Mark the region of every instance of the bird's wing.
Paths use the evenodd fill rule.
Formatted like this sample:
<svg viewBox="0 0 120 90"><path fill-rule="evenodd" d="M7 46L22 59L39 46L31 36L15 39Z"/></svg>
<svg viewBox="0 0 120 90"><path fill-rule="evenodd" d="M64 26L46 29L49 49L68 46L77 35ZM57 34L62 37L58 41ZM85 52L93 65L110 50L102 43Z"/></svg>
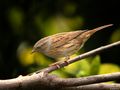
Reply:
<svg viewBox="0 0 120 90"><path fill-rule="evenodd" d="M77 31L67 32L60 33L45 37L39 40L34 46L34 47L39 48L41 48L41 50L46 50L47 51L52 50L52 49L61 47L61 46L66 44L68 42L82 34L82 33L86 31L87 30L81 30Z"/></svg>
<svg viewBox="0 0 120 90"><path fill-rule="evenodd" d="M61 33L50 36L51 40L51 42L52 48L57 48L65 44L75 38L82 34L82 33L86 31L84 30L79 30L81 31L77 31L67 32Z"/></svg>

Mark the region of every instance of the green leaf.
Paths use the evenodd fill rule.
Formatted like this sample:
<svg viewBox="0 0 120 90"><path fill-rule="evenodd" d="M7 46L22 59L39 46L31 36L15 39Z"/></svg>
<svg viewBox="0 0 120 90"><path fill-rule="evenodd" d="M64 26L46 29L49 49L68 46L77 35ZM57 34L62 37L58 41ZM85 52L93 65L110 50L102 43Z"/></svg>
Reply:
<svg viewBox="0 0 120 90"><path fill-rule="evenodd" d="M110 63L104 63L106 64L102 64L100 67L99 74L103 74L115 72L119 72L120 71L120 67L118 65Z"/></svg>
<svg viewBox="0 0 120 90"><path fill-rule="evenodd" d="M110 39L111 44L113 42L119 41L120 39L120 28L116 30L115 30L112 35Z"/></svg>
<svg viewBox="0 0 120 90"><path fill-rule="evenodd" d="M61 70L56 70L50 73L51 74L55 75L59 77L66 78L68 78L68 75L60 69Z"/></svg>
<svg viewBox="0 0 120 90"><path fill-rule="evenodd" d="M76 77L81 77L90 75L90 63L88 61L89 58L85 59L84 59L80 61L79 62L79 68L78 66L79 69L78 74L77 72Z"/></svg>
<svg viewBox="0 0 120 90"><path fill-rule="evenodd" d="M91 64L90 74L93 75L94 75L98 74L100 67L100 56L97 55L92 61Z"/></svg>

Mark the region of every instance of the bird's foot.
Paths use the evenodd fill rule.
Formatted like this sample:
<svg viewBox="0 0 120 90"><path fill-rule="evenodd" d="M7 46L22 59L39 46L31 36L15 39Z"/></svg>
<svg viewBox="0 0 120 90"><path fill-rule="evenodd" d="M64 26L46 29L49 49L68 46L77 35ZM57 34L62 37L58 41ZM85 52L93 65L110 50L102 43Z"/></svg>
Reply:
<svg viewBox="0 0 120 90"><path fill-rule="evenodd" d="M55 67L60 68L60 65L58 65L62 62L60 61L53 63L48 66L57 66Z"/></svg>

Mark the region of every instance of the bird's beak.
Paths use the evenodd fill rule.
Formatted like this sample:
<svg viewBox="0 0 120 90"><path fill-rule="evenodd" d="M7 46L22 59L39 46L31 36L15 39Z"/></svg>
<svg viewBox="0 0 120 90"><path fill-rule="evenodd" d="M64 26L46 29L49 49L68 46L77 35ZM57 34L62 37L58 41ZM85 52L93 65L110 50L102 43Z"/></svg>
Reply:
<svg viewBox="0 0 120 90"><path fill-rule="evenodd" d="M32 54L36 51L33 49L31 53Z"/></svg>

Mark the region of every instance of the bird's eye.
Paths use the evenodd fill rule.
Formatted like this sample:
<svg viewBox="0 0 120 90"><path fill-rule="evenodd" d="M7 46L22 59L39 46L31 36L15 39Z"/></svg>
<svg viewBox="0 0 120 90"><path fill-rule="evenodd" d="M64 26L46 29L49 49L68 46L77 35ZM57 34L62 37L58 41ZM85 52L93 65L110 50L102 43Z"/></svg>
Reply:
<svg viewBox="0 0 120 90"><path fill-rule="evenodd" d="M40 47L36 47L36 49L40 49Z"/></svg>

